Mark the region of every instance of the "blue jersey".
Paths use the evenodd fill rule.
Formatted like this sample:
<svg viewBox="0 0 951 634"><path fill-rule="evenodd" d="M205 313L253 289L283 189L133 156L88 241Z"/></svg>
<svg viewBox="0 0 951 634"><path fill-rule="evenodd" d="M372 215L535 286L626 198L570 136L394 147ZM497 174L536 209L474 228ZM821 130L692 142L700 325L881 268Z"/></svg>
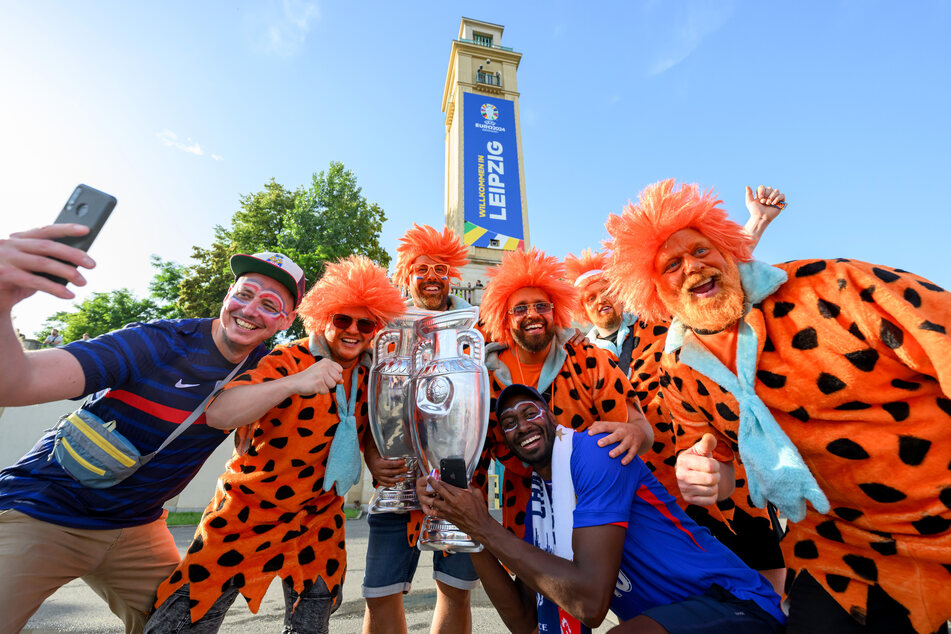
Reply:
<svg viewBox="0 0 951 634"><path fill-rule="evenodd" d="M71 343L63 348L78 360L85 375L84 394L97 394L85 407L106 422L116 420L116 430L130 440L142 454L151 453L184 421L235 367L219 353L211 335L212 319L186 319L134 324L90 341ZM205 424L203 413L187 430L131 476L111 488L95 489L82 486L50 458L55 432L48 431L28 454L0 473L0 509L14 509L46 522L84 529L109 529L145 524L161 517L163 502L180 493L227 434ZM259 345L244 363L246 368L254 367L267 350Z"/></svg>
<svg viewBox="0 0 951 634"><path fill-rule="evenodd" d="M786 620L780 608L780 599L763 576L750 568L711 535L707 529L699 526L680 509L673 498L638 458L626 466L608 456L609 448L597 447L597 441L604 435L590 436L586 433L574 433L570 469L577 499L572 528L617 524L627 525L621 564L611 610L624 622L650 608L675 603L695 595L702 595L715 583L740 599L751 600L782 623ZM532 512L527 512L525 540L532 540ZM560 631L548 624L549 631Z"/></svg>

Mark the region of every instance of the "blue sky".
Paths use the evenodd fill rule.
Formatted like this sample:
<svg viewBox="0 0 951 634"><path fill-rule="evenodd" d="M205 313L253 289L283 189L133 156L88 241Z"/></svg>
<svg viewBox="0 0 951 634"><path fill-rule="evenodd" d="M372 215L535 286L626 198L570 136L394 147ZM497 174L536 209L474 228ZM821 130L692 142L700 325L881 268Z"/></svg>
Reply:
<svg viewBox="0 0 951 634"><path fill-rule="evenodd" d="M413 221L443 225L444 125L440 105L450 47L462 15L505 25L502 43L524 54L518 76L531 243L556 256L595 246L606 236L602 222L651 182L670 177L716 189L735 218L744 223L743 187L762 183L782 188L791 204L762 241L757 255L766 261L845 256L905 268L951 288L951 271L946 262L951 225L951 106L951 2L937 0L903 3L850 0L775 3L714 1L443 3L257 1L253 2L74 3L39 1L0 3L0 87L0 182L5 199L0 208L3 234L52 221L76 183L83 182L116 195L120 204L90 252L100 266L88 275L87 292L127 287L144 296L151 275L148 254L187 263L192 245L209 245L215 224L227 224L241 194L258 191L270 177L293 189L337 159L355 172L367 198L387 211L382 241L392 254L398 238ZM16 324L29 334L70 302L35 296L15 308Z"/></svg>

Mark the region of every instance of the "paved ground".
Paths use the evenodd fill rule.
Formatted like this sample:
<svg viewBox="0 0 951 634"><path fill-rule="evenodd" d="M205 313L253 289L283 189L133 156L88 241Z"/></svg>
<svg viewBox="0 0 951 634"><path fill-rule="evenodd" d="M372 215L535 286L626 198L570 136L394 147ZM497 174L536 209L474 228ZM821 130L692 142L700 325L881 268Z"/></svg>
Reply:
<svg viewBox="0 0 951 634"><path fill-rule="evenodd" d="M23 632L38 634L78 633L91 634L111 634L125 631L119 621L108 609L104 602L81 581L77 580L66 585L49 598L29 622ZM364 602L360 596L360 585L363 579L368 527L365 520L352 520L347 522L348 573L344 593L344 602L331 619L331 631L340 634L357 634L361 632L364 609ZM263 632L280 632L283 621L283 598L279 583L274 581L257 615L252 615L240 596L226 617L221 632L239 634ZM432 558L423 553L412 592L404 598L409 632L428 632L435 598L435 585L432 579ZM506 630L480 586L473 594L473 630L479 634L503 634ZM194 532L194 526L171 527L180 551L183 555ZM596 631L604 632L609 628L607 623Z"/></svg>

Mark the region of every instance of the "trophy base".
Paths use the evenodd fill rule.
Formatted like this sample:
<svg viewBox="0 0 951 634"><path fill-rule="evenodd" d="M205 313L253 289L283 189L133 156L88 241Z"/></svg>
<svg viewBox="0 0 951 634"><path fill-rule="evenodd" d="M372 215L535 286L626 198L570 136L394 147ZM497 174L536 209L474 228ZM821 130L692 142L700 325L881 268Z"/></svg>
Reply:
<svg viewBox="0 0 951 634"><path fill-rule="evenodd" d="M474 540L466 533L460 530L453 524L448 521L427 517L423 523L418 543L419 550L438 551L445 551L471 553L482 552L483 546Z"/></svg>
<svg viewBox="0 0 951 634"><path fill-rule="evenodd" d="M406 489L402 488L398 485L394 487L378 487L375 492L368 510L369 514L390 513L407 513L414 510L422 510L414 488Z"/></svg>
<svg viewBox="0 0 951 634"><path fill-rule="evenodd" d="M374 495L368 510L369 514L390 513L405 513L421 509L416 493L415 486L417 474L417 462L415 457L405 456L404 461L408 470L399 476L399 482L391 487L377 486Z"/></svg>

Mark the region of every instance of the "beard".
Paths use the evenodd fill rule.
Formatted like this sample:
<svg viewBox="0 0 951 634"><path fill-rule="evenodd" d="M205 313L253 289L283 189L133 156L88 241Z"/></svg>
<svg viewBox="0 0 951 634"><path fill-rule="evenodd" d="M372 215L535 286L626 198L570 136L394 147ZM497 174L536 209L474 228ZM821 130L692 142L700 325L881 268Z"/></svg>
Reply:
<svg viewBox="0 0 951 634"><path fill-rule="evenodd" d="M743 291L737 266L733 260L727 260L727 266L722 270L707 268L693 274L685 280L679 291L672 293L658 290L661 299L673 315L693 330L701 334L713 334L724 330L735 324L743 315L745 295ZM705 280L712 277L719 288L712 297L698 297L689 290Z"/></svg>
<svg viewBox="0 0 951 634"><path fill-rule="evenodd" d="M511 327L511 334L517 345L531 353L539 353L547 347L554 337L555 331L553 323L541 318L526 318L519 323L518 327ZM540 324L544 327L541 332L530 334L524 332L523 328L535 324Z"/></svg>
<svg viewBox="0 0 951 634"><path fill-rule="evenodd" d="M440 291L436 294L426 293L422 291L420 287L425 284L414 284L410 288L410 294L414 304L418 308L429 310L438 311L447 309L447 302L449 287L447 283L443 282L437 282L440 287ZM432 282L427 282L426 284L432 284Z"/></svg>
<svg viewBox="0 0 951 634"><path fill-rule="evenodd" d="M603 335L608 335L617 331L621 323L622 319L622 315L612 308L611 312L607 313L600 313L601 306L597 306L595 312L588 313L588 317L591 322L598 330Z"/></svg>

